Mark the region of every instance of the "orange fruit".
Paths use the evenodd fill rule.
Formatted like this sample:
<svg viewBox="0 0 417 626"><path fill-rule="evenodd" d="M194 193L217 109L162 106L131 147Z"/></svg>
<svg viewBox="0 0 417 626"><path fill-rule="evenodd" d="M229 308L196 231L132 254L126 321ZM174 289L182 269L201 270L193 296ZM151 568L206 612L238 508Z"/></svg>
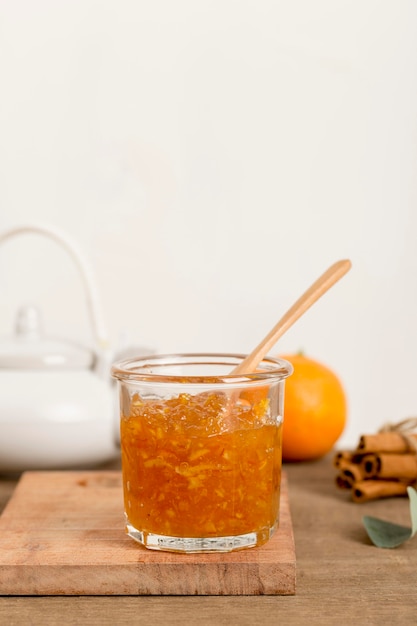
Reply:
<svg viewBox="0 0 417 626"><path fill-rule="evenodd" d="M341 382L338 377L330 368L319 362L302 354L281 356L291 362L294 368L294 372L285 382L284 408L283 445L283 461L304 461L316 459L330 452L344 430L347 416L347 405L345 392Z"/></svg>

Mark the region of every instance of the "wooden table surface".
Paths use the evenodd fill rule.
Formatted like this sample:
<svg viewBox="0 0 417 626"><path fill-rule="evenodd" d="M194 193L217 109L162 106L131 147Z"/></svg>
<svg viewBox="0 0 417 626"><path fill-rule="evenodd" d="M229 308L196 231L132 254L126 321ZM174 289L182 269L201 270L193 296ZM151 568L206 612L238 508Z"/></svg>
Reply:
<svg viewBox="0 0 417 626"><path fill-rule="evenodd" d="M127 624L217 626L235 624L253 626L260 624L313 625L342 624L346 625L417 624L417 537L393 550L378 549L371 544L362 525L362 515L372 515L405 525L410 525L408 499L394 498L362 504L351 503L348 493L340 491L334 486L335 472L331 456L312 463L285 465L289 483L290 504L294 530L297 561L297 588L295 596L228 596L94 597L0 597L0 625L110 624L116 626ZM0 511L4 507L17 482L0 476Z"/></svg>

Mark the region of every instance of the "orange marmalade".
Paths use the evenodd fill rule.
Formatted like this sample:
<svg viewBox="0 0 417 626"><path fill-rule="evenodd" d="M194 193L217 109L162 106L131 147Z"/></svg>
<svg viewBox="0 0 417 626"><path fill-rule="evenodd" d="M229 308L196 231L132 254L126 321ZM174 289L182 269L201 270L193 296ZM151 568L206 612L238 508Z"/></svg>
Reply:
<svg viewBox="0 0 417 626"><path fill-rule="evenodd" d="M129 524L142 532L174 537L199 538L221 537L257 533L257 546L265 543L276 525L278 516L281 466L281 422L270 416L268 400L265 393L248 400L244 394L232 400L217 390L196 395L182 394L166 400L147 398L135 394L131 400L129 414L121 417L121 438L125 509Z"/></svg>

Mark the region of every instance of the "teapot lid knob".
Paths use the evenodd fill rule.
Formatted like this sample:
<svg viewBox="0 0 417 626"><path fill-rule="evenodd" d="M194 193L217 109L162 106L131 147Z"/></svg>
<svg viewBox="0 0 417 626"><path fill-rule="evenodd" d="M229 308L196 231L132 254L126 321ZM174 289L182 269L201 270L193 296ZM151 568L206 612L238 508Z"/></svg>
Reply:
<svg viewBox="0 0 417 626"><path fill-rule="evenodd" d="M15 324L15 334L22 337L40 337L42 329L41 318L39 311L34 305L27 305L20 308L17 314Z"/></svg>

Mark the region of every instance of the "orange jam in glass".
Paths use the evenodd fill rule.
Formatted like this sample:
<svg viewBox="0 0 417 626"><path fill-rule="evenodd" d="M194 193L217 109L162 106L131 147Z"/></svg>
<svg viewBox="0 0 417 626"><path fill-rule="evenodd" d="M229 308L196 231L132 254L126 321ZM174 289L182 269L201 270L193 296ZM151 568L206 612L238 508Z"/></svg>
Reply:
<svg viewBox="0 0 417 626"><path fill-rule="evenodd" d="M135 393L125 414L121 414L121 439L125 510L129 526L140 530L142 543L151 534L165 537L196 538L232 537L255 533L253 545L261 545L269 539L278 519L281 470L281 419L271 415L267 388L263 387L263 392L250 398L245 392L229 395L217 390L195 394L181 393L168 399L149 397Z"/></svg>

